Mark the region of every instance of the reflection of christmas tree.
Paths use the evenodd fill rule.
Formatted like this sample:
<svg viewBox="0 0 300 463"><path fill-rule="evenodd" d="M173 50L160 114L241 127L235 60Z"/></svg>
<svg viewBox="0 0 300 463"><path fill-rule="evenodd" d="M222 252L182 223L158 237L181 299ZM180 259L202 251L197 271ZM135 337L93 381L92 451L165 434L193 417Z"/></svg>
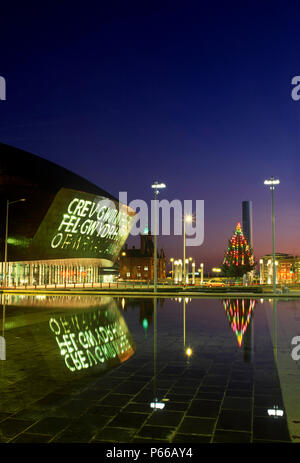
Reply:
<svg viewBox="0 0 300 463"><path fill-rule="evenodd" d="M223 261L222 269L225 276L232 277L241 277L245 274L253 269L255 265L252 248L249 245L247 241L242 232L240 223L238 223L235 230L234 234L228 243L228 247Z"/></svg>
<svg viewBox="0 0 300 463"><path fill-rule="evenodd" d="M222 301L231 327L235 334L240 348L242 346L243 336L245 335L246 331L249 326L253 314L253 310L255 305L255 300L244 299L242 300L237 299L233 300L228 299Z"/></svg>

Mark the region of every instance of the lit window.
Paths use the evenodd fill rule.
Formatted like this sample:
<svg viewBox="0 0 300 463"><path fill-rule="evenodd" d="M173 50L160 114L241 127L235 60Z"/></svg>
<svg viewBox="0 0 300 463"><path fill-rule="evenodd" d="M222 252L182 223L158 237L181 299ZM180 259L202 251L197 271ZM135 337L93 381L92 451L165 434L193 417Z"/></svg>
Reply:
<svg viewBox="0 0 300 463"><path fill-rule="evenodd" d="M128 277L130 277L130 272L127 272L126 275Z"/></svg>
<svg viewBox="0 0 300 463"><path fill-rule="evenodd" d="M145 271L148 271L148 267L146 265L144 268Z"/></svg>
<svg viewBox="0 0 300 463"><path fill-rule="evenodd" d="M137 277L141 277L141 273L137 273Z"/></svg>

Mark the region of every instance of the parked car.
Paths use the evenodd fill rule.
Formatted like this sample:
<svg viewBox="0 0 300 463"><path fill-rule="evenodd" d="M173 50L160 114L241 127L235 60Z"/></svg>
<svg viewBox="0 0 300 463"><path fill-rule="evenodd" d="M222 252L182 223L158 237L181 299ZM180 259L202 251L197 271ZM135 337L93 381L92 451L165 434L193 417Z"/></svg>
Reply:
<svg viewBox="0 0 300 463"><path fill-rule="evenodd" d="M222 280L212 279L208 281L207 284L208 287L225 287L225 283Z"/></svg>

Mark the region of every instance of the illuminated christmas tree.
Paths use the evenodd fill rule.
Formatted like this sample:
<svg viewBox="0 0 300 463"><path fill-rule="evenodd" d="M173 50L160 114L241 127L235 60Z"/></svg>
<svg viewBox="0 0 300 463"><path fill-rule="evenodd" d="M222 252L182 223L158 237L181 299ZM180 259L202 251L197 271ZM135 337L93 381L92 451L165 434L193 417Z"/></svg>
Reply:
<svg viewBox="0 0 300 463"><path fill-rule="evenodd" d="M255 263L252 250L243 234L240 223L237 224L234 234L228 243L228 247L224 258L222 266L222 270L225 275L229 277L239 278L248 272L254 269Z"/></svg>

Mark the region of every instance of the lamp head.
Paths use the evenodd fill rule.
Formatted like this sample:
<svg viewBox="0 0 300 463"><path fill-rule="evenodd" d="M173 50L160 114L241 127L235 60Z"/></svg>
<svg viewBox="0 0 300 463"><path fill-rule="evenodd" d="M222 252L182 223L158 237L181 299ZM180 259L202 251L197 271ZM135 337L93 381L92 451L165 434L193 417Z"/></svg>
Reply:
<svg viewBox="0 0 300 463"><path fill-rule="evenodd" d="M166 185L164 183L160 183L156 181L152 186L151 184L151 188L156 189L161 189L166 188Z"/></svg>
<svg viewBox="0 0 300 463"><path fill-rule="evenodd" d="M271 179L266 179L264 182L265 185L270 186L270 189L274 189L274 186L280 184L280 180L278 179L274 179L274 177L269 178Z"/></svg>

